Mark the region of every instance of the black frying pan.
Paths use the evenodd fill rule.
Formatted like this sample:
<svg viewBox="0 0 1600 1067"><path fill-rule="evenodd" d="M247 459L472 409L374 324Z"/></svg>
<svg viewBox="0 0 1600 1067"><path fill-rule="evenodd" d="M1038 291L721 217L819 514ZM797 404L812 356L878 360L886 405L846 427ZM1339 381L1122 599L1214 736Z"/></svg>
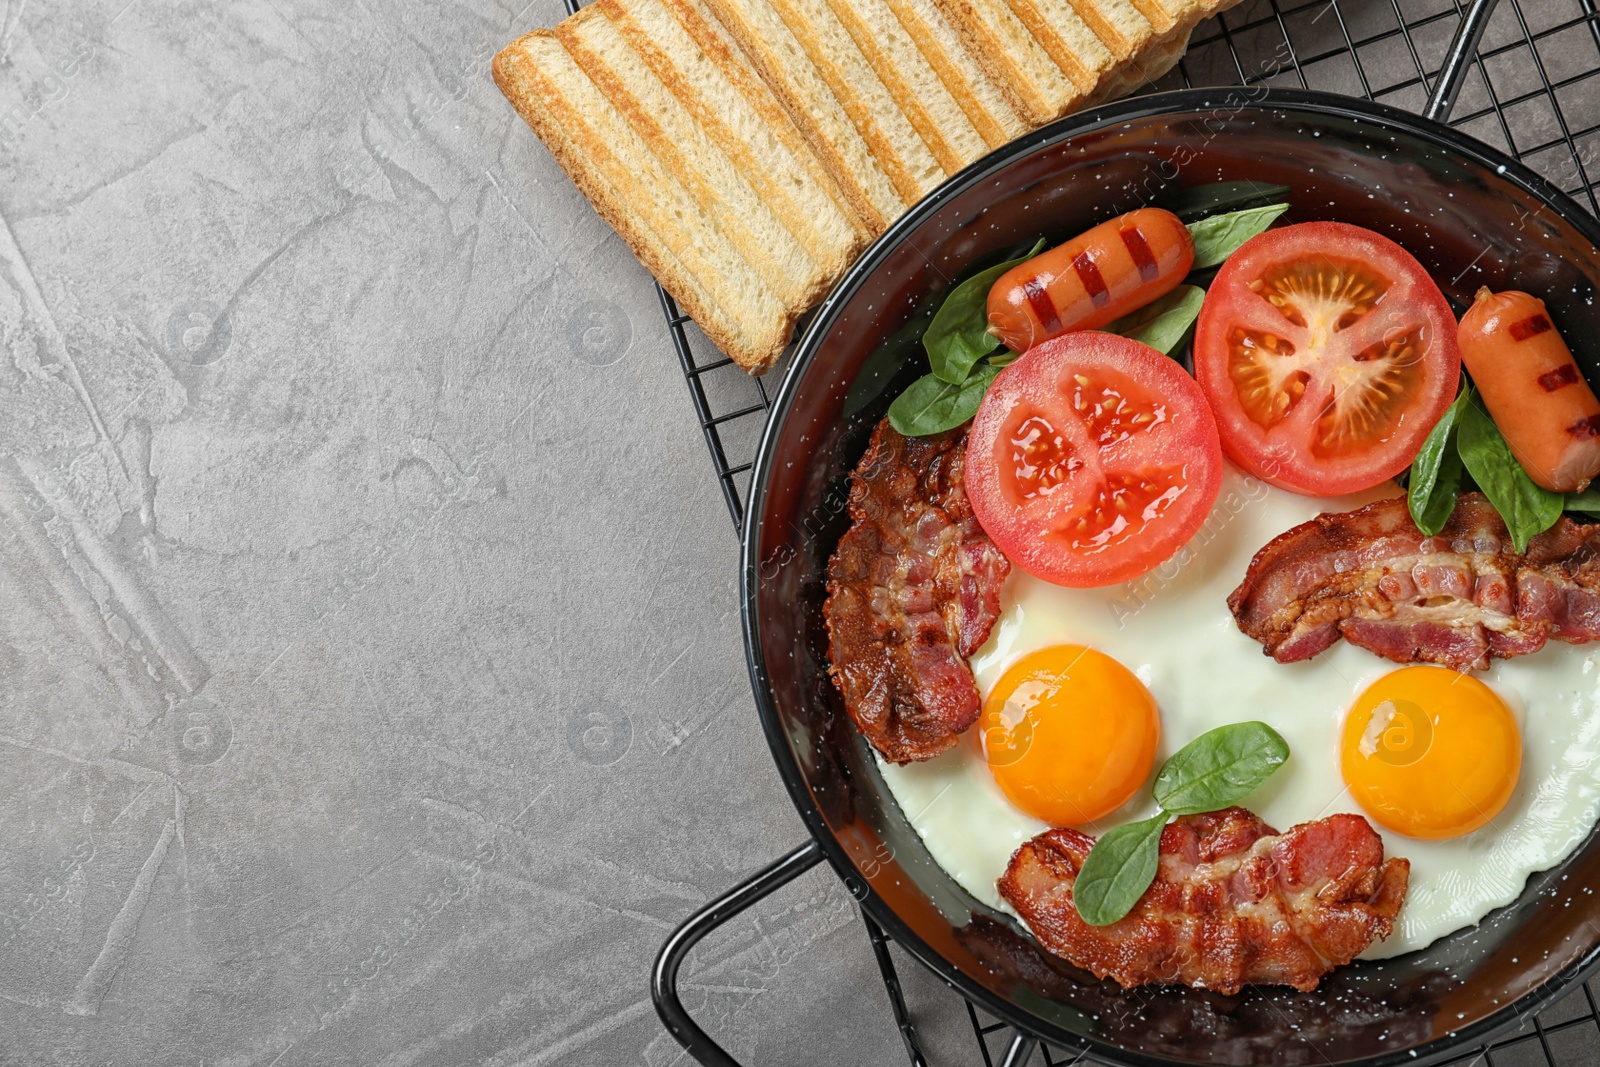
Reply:
<svg viewBox="0 0 1600 1067"><path fill-rule="evenodd" d="M1341 218L1384 232L1412 251L1460 308L1479 286L1526 289L1544 298L1590 380L1600 380L1600 223L1515 160L1435 122L1379 105L1308 92L1233 88L1153 95L1104 107L1029 135L974 165L896 223L857 263L817 314L780 389L755 467L741 564L745 628L752 683L777 766L814 839L689 922L664 949L657 973L658 1004L669 1027L706 1063L733 1064L683 1013L671 988L678 964L703 931L824 857L835 867L866 913L912 954L968 998L1026 1034L1118 1064L1412 1064L1432 1062L1526 1017L1584 975L1600 955L1600 897L1584 890L1600 882L1600 848L1593 838L1559 869L1533 877L1518 902L1419 953L1340 969L1311 994L1263 987L1230 998L1176 987L1123 992L1041 951L1013 921L978 904L935 864L889 793L828 678L821 612L825 564L844 528L848 475L890 400L917 374L918 316L961 274L1045 234L1053 244L1172 188L1243 178L1288 185L1293 206L1285 222ZM1032 1048L1019 1039L1013 1058Z"/></svg>

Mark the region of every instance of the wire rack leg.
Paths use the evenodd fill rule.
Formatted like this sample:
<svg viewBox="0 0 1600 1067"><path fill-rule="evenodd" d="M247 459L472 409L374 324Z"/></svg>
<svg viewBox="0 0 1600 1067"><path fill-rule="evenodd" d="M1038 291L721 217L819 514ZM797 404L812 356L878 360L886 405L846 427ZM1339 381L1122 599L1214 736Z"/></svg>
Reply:
<svg viewBox="0 0 1600 1067"><path fill-rule="evenodd" d="M1001 1062L1000 1067L1026 1067L1039 1045L1038 1040L1020 1031L1014 1031L1012 1039Z"/></svg>
<svg viewBox="0 0 1600 1067"><path fill-rule="evenodd" d="M652 996L659 1016L670 1033L694 1058L707 1067L741 1067L692 1018L684 1007L678 993L678 973L690 951L708 934L820 862L824 853L813 838L694 913L672 933L658 954L652 976Z"/></svg>
<svg viewBox="0 0 1600 1067"><path fill-rule="evenodd" d="M1433 91L1423 112L1425 117L1440 122L1446 122L1454 107L1491 16L1498 4L1498 0L1475 0L1465 17L1450 46Z"/></svg>
<svg viewBox="0 0 1600 1067"><path fill-rule="evenodd" d="M915 1067L927 1067L927 1061L921 1049L910 1017L894 963L888 949L889 939L879 926L863 911L861 917L869 935L875 958L878 964L896 1024L906 1048L910 1062Z"/></svg>

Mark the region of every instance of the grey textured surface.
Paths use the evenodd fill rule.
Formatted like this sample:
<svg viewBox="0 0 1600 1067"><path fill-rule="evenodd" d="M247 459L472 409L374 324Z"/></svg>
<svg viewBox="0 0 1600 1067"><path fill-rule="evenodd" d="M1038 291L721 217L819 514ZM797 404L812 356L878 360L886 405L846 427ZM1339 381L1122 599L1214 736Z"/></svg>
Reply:
<svg viewBox="0 0 1600 1067"><path fill-rule="evenodd" d="M488 82L488 57L519 31L559 20L557 2L338 4L299 0L0 0L0 783L0 1062L24 1064L672 1064L683 1060L649 1008L648 961L674 922L801 837L753 719L737 628L734 542L646 276ZM688 1002L738 1055L766 1064L904 1062L850 898L819 869L703 947L686 981ZM911 967L902 969L936 1061L971 1062L976 1051L960 1004ZM711 386L724 408L740 402L750 383L723 377Z"/></svg>
<svg viewBox="0 0 1600 1067"><path fill-rule="evenodd" d="M648 961L674 922L801 835L754 722L737 628L734 543L646 275L565 178L486 77L490 55L519 31L560 18L556 2L366 5L298 1L54 3L0 2L0 103L9 114L0 159L0 1061L72 1064L670 1064L679 1058L647 1001ZM766 1062L805 1063L830 1043L898 1049L854 911L826 873L817 872L698 956L688 992L710 1023ZM796 1048L789 1035L809 1023L823 1044Z"/></svg>

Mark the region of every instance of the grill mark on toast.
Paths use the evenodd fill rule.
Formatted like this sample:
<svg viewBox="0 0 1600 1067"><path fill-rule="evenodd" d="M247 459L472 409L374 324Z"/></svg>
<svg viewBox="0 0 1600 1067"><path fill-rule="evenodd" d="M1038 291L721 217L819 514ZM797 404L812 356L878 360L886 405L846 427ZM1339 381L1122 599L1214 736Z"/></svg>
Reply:
<svg viewBox="0 0 1600 1067"><path fill-rule="evenodd" d="M876 71L890 95L926 145L946 175L955 173L970 160L946 135L923 101L921 93L916 90L872 28L860 15L857 0L826 0L828 7L846 30L868 63Z"/></svg>
<svg viewBox="0 0 1600 1067"><path fill-rule="evenodd" d="M1131 0L1132 5L1147 19L1156 35L1164 35L1178 26L1178 20L1160 0Z"/></svg>
<svg viewBox="0 0 1600 1067"><path fill-rule="evenodd" d="M1086 97L1093 93L1100 83L1099 74L1088 65L1059 30L1055 22L1045 16L1038 0L1006 0L1007 5L1030 34L1055 64L1076 88L1079 96Z"/></svg>
<svg viewBox="0 0 1600 1067"><path fill-rule="evenodd" d="M846 211L861 238L869 242L885 229L886 221L875 206L865 186L858 181L834 146L806 123L796 119L791 101L786 100L776 85L761 74L759 66L725 28L720 16L705 10L694 0L660 0L661 4L763 116L795 155L807 160L829 191Z"/></svg>
<svg viewBox="0 0 1600 1067"><path fill-rule="evenodd" d="M1029 73L1024 63L1025 58L1032 58L1035 66L1041 61L1055 71L1055 64L1020 23L1007 29L1011 32L1002 32L1002 18L1016 19L1008 8L1001 7L1002 15L991 6L980 8L987 0L934 0L940 10L955 28L969 52L1026 123L1032 126L1042 125L1057 118L1061 112ZM1026 57L1030 50L1036 54Z"/></svg>
<svg viewBox="0 0 1600 1067"><path fill-rule="evenodd" d="M822 274L815 297L820 297L862 246L867 233L831 179L773 99L757 100L758 93L746 83L752 82L766 90L746 67L738 70L743 77L729 75L722 61L737 66L734 56L719 45L716 54L709 48L701 48L704 55L726 78L730 94L750 107L750 113L770 128L775 142L788 152L776 154L797 163L807 180L807 193L800 192L738 136L719 108L714 107L637 19L634 10L643 6L643 0L595 0L593 6L605 11L639 55L769 204L817 265ZM660 18L677 21L671 9L658 4ZM700 44L689 33L687 42L692 46ZM846 235L833 234L838 227L846 229Z"/></svg>
<svg viewBox="0 0 1600 1067"><path fill-rule="evenodd" d="M779 14L761 0L707 0L707 4L776 96L843 189L859 189L860 201L856 206L875 237L905 210L903 197L861 135L849 115ZM764 7L768 18L788 41L766 39L750 16L760 17L757 10L746 10L746 4ZM832 104L838 114L827 115L807 104L819 92L827 97L820 105ZM805 65L788 62L784 53L791 45ZM811 86L800 84L808 74L817 81Z"/></svg>
<svg viewBox="0 0 1600 1067"><path fill-rule="evenodd" d="M844 68L848 56L838 54L813 32L814 22L800 9L795 0L764 0L787 26L867 145L870 152L896 189L905 207L914 204L927 189L911 168L911 162L901 155L884 123L893 117L873 108Z"/></svg>
<svg viewBox="0 0 1600 1067"><path fill-rule="evenodd" d="M1102 14L1097 3L1092 0L1067 0L1070 5L1084 24L1101 42L1118 62L1128 59L1142 43L1144 39L1136 40L1130 39L1109 19ZM1146 19L1144 29L1148 29L1148 23Z"/></svg>
<svg viewBox="0 0 1600 1067"><path fill-rule="evenodd" d="M556 27L555 33L573 59L651 151L667 164L715 227L778 299L798 312L808 305L810 278L798 277L777 258L778 249L765 244L751 225L757 212L767 211L750 189L724 191L715 186L680 139L668 133L629 86L629 82L643 79L625 79L583 35L611 32L627 47L604 9L591 4ZM782 227L781 221L768 213L771 221ZM718 210L721 204L732 210Z"/></svg>
<svg viewBox="0 0 1600 1067"><path fill-rule="evenodd" d="M931 0L884 0L897 20L990 149L1000 147L1029 128L1006 96L969 54L956 29ZM941 40L940 27L952 41ZM919 2L926 5L926 15L916 6ZM993 99L985 101L979 97L986 92Z"/></svg>
<svg viewBox="0 0 1600 1067"><path fill-rule="evenodd" d="M721 349L754 374L771 368L791 334L795 316L785 311L775 315L763 310L755 323L734 314L701 279L717 276L704 268L684 234L670 235L637 210L624 191L634 176L611 151L604 137L566 97L555 78L542 69L534 49L554 48L571 63L560 43L547 30L525 35L497 55L492 63L495 81L605 221L619 233L642 262ZM581 78L583 73L573 63L573 71Z"/></svg>

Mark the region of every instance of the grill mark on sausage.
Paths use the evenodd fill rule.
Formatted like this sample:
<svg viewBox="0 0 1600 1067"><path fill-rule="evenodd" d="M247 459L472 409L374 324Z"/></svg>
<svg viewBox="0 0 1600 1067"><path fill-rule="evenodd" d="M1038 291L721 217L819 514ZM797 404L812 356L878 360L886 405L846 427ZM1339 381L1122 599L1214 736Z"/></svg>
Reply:
<svg viewBox="0 0 1600 1067"><path fill-rule="evenodd" d="M1587 440L1600 436L1600 415L1594 415L1582 419L1567 427L1566 432L1576 440Z"/></svg>
<svg viewBox="0 0 1600 1067"><path fill-rule="evenodd" d="M1031 307L1046 332L1053 333L1061 330L1062 326L1057 309L1047 287L1041 283L1037 277L1030 277L1023 282L1024 293Z"/></svg>
<svg viewBox="0 0 1600 1067"><path fill-rule="evenodd" d="M1104 307L1110 300L1109 290L1094 260L1087 251L1079 253L1074 259L1072 264L1095 308Z"/></svg>
<svg viewBox="0 0 1600 1067"><path fill-rule="evenodd" d="M1552 329L1552 324L1548 317L1542 313L1537 313L1521 321L1511 324L1509 331L1514 339L1520 341Z"/></svg>
<svg viewBox="0 0 1600 1067"><path fill-rule="evenodd" d="M1554 392L1566 386L1578 382L1580 377L1574 364L1569 363L1557 369L1538 376L1537 382L1546 392Z"/></svg>
<svg viewBox="0 0 1600 1067"><path fill-rule="evenodd" d="M1161 271L1159 265L1143 234L1135 227L1128 227L1120 231L1121 238L1139 272L1142 281L1147 283L1155 280Z"/></svg>

